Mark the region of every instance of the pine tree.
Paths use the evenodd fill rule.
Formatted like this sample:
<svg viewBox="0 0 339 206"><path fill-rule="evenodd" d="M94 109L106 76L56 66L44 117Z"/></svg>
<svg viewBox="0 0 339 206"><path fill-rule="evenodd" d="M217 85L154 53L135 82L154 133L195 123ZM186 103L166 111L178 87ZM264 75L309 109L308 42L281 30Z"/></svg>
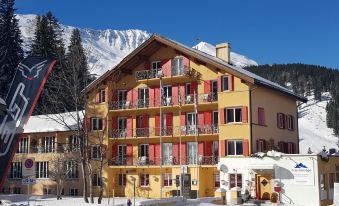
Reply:
<svg viewBox="0 0 339 206"><path fill-rule="evenodd" d="M14 13L16 10L14 7L14 0L0 0L0 96L6 95L9 88L11 82L15 74L16 68L20 61L22 60L24 53L21 47L22 41L20 37L21 33L18 26L18 21L15 17Z"/></svg>

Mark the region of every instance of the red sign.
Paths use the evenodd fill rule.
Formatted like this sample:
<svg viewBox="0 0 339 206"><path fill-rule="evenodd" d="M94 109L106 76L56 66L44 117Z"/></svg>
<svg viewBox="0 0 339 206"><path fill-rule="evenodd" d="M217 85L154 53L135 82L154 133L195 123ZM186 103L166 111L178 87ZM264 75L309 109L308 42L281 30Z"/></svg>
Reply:
<svg viewBox="0 0 339 206"><path fill-rule="evenodd" d="M282 189L280 186L276 186L278 187L274 187L274 191L278 193L280 193Z"/></svg>

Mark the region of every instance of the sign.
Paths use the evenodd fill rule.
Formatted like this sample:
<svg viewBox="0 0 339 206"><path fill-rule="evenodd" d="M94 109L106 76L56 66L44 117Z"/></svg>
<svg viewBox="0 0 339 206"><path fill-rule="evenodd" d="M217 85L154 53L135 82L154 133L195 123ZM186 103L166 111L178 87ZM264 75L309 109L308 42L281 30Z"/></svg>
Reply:
<svg viewBox="0 0 339 206"><path fill-rule="evenodd" d="M293 181L291 182L292 184L303 185L314 185L314 165L313 160L306 160L304 159L300 161L291 159L293 160L287 165L288 170L292 173L293 177Z"/></svg>
<svg viewBox="0 0 339 206"><path fill-rule="evenodd" d="M182 174L187 174L187 170L188 166L186 165L182 165L180 168L181 175Z"/></svg>
<svg viewBox="0 0 339 206"><path fill-rule="evenodd" d="M1 164L0 171L0 189L6 178L8 170L9 170L11 161L16 149L17 142L18 142L23 131L23 127L27 122L33 111L47 79L56 61L46 59L42 57L27 57L18 66L10 88L5 100L7 107L7 114L0 116L0 160Z"/></svg>
<svg viewBox="0 0 339 206"><path fill-rule="evenodd" d="M25 158L27 159L23 159L22 174L24 177L31 176L35 176L35 162L34 158Z"/></svg>
<svg viewBox="0 0 339 206"><path fill-rule="evenodd" d="M22 185L31 185L36 183L36 179L32 178L25 178L23 179L22 180Z"/></svg>

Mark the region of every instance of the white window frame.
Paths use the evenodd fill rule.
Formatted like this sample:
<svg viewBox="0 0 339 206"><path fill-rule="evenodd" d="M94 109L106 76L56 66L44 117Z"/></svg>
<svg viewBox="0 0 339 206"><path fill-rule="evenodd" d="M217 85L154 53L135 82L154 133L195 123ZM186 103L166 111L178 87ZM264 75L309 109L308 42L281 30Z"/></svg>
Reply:
<svg viewBox="0 0 339 206"><path fill-rule="evenodd" d="M92 145L91 148L91 159L97 160L101 159L102 156L101 145ZM96 150L94 149L95 147L96 149ZM96 157L94 156L96 155ZM95 153L96 151L96 154Z"/></svg>
<svg viewBox="0 0 339 206"><path fill-rule="evenodd" d="M155 61L152 61L151 64L151 68L149 69L154 70L158 70L162 68L161 61L157 61L159 60Z"/></svg>
<svg viewBox="0 0 339 206"><path fill-rule="evenodd" d="M240 107L233 107L229 108L225 108L226 116L226 120L227 124L242 123L242 108ZM233 122L229 122L228 119L228 110L233 110ZM236 110L240 110L240 121L236 121Z"/></svg>
<svg viewBox="0 0 339 206"><path fill-rule="evenodd" d="M104 103L106 100L106 93L105 89L100 89L99 92L99 103Z"/></svg>
<svg viewBox="0 0 339 206"><path fill-rule="evenodd" d="M221 81L222 87L222 92L227 91L229 91L228 78L230 77L227 75L223 75L222 78L222 83ZM227 80L225 85L225 78Z"/></svg>
<svg viewBox="0 0 339 206"><path fill-rule="evenodd" d="M126 164L127 150L127 145L125 144L121 144L117 145L117 154L118 162L123 163L121 164Z"/></svg>
<svg viewBox="0 0 339 206"><path fill-rule="evenodd" d="M92 184L94 187L98 187L101 186L102 182L100 175L98 173L94 173L96 174L93 174L93 179Z"/></svg>
<svg viewBox="0 0 339 206"><path fill-rule="evenodd" d="M20 139L17 151L17 153L23 154L27 154L28 152L28 139L29 138L25 137L21 139Z"/></svg>
<svg viewBox="0 0 339 206"><path fill-rule="evenodd" d="M187 142L187 153L186 157L188 158L187 164L198 164L198 143L196 142Z"/></svg>
<svg viewBox="0 0 339 206"><path fill-rule="evenodd" d="M9 177L11 179L21 179L22 177L22 162L12 162L11 165Z"/></svg>
<svg viewBox="0 0 339 206"><path fill-rule="evenodd" d="M98 117L92 117L91 120L91 130L94 131L102 131L103 129L103 119ZM100 124L100 120L101 122L101 128L99 128ZM95 128L94 126L95 124Z"/></svg>
<svg viewBox="0 0 339 206"><path fill-rule="evenodd" d="M48 179L49 177L49 162L47 161L39 161L41 162L36 162L36 178L39 179Z"/></svg>
<svg viewBox="0 0 339 206"><path fill-rule="evenodd" d="M78 165L76 161L66 161L65 164L65 171L67 172L66 174L66 178L69 179L78 179L79 177L79 170Z"/></svg>
<svg viewBox="0 0 339 206"><path fill-rule="evenodd" d="M143 187L149 187L150 185L150 175L147 173L144 173L140 174L139 178L140 178L139 182L140 180L140 186ZM142 177L144 177L144 182L142 181ZM148 180L148 185L147 182L147 178Z"/></svg>
<svg viewBox="0 0 339 206"><path fill-rule="evenodd" d="M289 142L287 143L288 147L287 145L287 152L286 150L287 154L293 154L296 152L292 150L296 149L294 147L294 143L293 142Z"/></svg>
<svg viewBox="0 0 339 206"><path fill-rule="evenodd" d="M140 150L139 157L147 156L145 157L149 158L149 144L140 144L139 147L139 152ZM142 147L145 147L143 148L145 153L145 150L147 154L145 155L140 154L142 153Z"/></svg>
<svg viewBox="0 0 339 206"><path fill-rule="evenodd" d="M164 187L171 187L173 184L172 173L167 173L163 174L163 183L162 183Z"/></svg>
<svg viewBox="0 0 339 206"><path fill-rule="evenodd" d="M125 102L127 99L127 90L119 90L117 91L118 93L118 102L123 102L121 103L125 104Z"/></svg>
<svg viewBox="0 0 339 206"><path fill-rule="evenodd" d="M227 156L243 156L243 150L244 152L243 144L243 140L228 140L227 143ZM242 147L242 151L241 154L237 154L237 149L238 151L237 146L237 142L241 142ZM229 154L230 149L229 148L229 143L230 143L233 142L234 146L234 153L236 154Z"/></svg>
<svg viewBox="0 0 339 206"><path fill-rule="evenodd" d="M163 143L162 154L163 152L163 164L166 165L171 165L173 160L173 144L171 143Z"/></svg>
<svg viewBox="0 0 339 206"><path fill-rule="evenodd" d="M127 178L126 173L119 173L118 176L118 186L121 187L125 187L126 186L126 182Z"/></svg>
<svg viewBox="0 0 339 206"><path fill-rule="evenodd" d="M221 186L220 183L221 183L220 178L220 173L214 173L213 176L214 182L214 186L213 184L214 188L218 188ZM218 183L219 181L219 187L217 186L216 185L217 181Z"/></svg>
<svg viewBox="0 0 339 206"><path fill-rule="evenodd" d="M258 151L256 152L265 152L265 149L264 144L265 144L264 141L266 140L260 139L258 141Z"/></svg>
<svg viewBox="0 0 339 206"><path fill-rule="evenodd" d="M56 141L55 140L55 136L46 136L44 137L43 138L43 153L54 153L55 151L55 145Z"/></svg>
<svg viewBox="0 0 339 206"><path fill-rule="evenodd" d="M235 177L235 181L234 183L237 188L239 184L239 183L237 179L238 179L237 176L240 175L241 177L240 185L241 184L239 187L242 188L243 186L243 178L244 180L243 174L239 173L229 173L229 189L233 188L231 186L231 175L234 175Z"/></svg>
<svg viewBox="0 0 339 206"><path fill-rule="evenodd" d="M173 73L176 73L176 76L182 75L184 71L184 60L183 56L178 56L172 59L171 67L171 71L173 77ZM181 62L181 66L180 64Z"/></svg>

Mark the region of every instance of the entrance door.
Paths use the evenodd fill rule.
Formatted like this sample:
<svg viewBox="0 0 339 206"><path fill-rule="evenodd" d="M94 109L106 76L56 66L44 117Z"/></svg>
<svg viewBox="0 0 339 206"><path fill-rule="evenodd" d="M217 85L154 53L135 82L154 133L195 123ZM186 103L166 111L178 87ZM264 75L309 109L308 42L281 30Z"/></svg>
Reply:
<svg viewBox="0 0 339 206"><path fill-rule="evenodd" d="M191 190L191 175L189 174L182 174L181 179L182 180L182 184L180 184L184 187L182 189L183 191L183 196L187 198L190 198Z"/></svg>
<svg viewBox="0 0 339 206"><path fill-rule="evenodd" d="M259 199L264 200L270 200L271 194L272 193L271 188L271 175L269 174L259 174L257 175L257 179L258 191Z"/></svg>

